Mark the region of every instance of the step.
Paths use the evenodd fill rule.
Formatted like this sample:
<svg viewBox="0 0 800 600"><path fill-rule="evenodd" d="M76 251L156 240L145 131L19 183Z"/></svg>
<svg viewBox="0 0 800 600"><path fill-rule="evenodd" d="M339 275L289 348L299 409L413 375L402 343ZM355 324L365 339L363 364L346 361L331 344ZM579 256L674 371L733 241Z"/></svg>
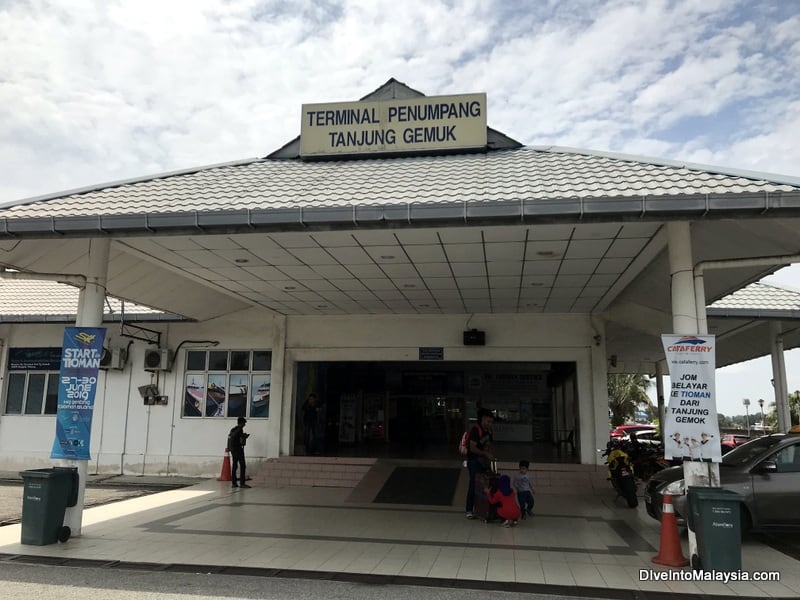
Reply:
<svg viewBox="0 0 800 600"><path fill-rule="evenodd" d="M605 493L610 487L610 483L606 480L607 475L605 466L556 463L532 463L529 469L529 476L533 484L535 494L558 495L579 495ZM519 471L518 463L510 462L498 462L498 471L512 478Z"/></svg>
<svg viewBox="0 0 800 600"><path fill-rule="evenodd" d="M252 474L253 482L266 487L323 487L354 488L378 459L367 458L292 456L266 460L261 463L256 473Z"/></svg>

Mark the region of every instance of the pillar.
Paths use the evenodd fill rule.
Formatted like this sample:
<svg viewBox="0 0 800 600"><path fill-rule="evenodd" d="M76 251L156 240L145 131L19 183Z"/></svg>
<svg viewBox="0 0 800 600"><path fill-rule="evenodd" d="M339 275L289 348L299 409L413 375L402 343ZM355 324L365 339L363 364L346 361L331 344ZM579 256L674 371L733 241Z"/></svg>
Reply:
<svg viewBox="0 0 800 600"><path fill-rule="evenodd" d="M698 333L694 283L690 227L689 222L671 222L667 224L669 262L671 281L671 289L673 324L673 333L690 335Z"/></svg>
<svg viewBox="0 0 800 600"><path fill-rule="evenodd" d="M702 311L705 311L705 297L697 297L694 276L690 224L686 222L671 222L667 224L673 320L673 333L687 335L699 335L698 324L699 305L703 305ZM685 461L683 467L686 486L719 486L719 463L701 463ZM694 532L689 530L689 542L690 556L694 558L697 554L697 540ZM702 282L699 287L702 294L703 287Z"/></svg>
<svg viewBox="0 0 800 600"><path fill-rule="evenodd" d="M286 449L290 446L286 436L291 436L291 426L292 422L291 405L285 401L286 391L286 379L285 375L286 365L285 355L286 351L287 317L283 315L277 315L273 316L272 343L271 389L270 408L270 424L267 457L275 457L292 454Z"/></svg>
<svg viewBox="0 0 800 600"><path fill-rule="evenodd" d="M662 444L664 441L665 402L663 381L664 373L663 374L664 369L662 361L657 361L655 364L656 392L657 398L657 406L659 422L659 432Z"/></svg>
<svg viewBox="0 0 800 600"><path fill-rule="evenodd" d="M791 426L791 421L790 408L788 400L788 384L786 374L784 351L781 326L779 322L771 322L771 329L772 339L771 350L775 403L777 415L778 432L786 432Z"/></svg>
<svg viewBox="0 0 800 600"><path fill-rule="evenodd" d="M581 463L588 464L594 462L599 465L604 464L604 459L596 449L604 449L609 440L609 421L608 414L609 410L608 395L608 368L606 348L606 340L605 321L598 318L592 318L592 326L595 334L601 338L598 342L594 340L590 347L590 353L592 380L592 394L594 410L594 434L595 442L590 444L581 439ZM591 456L587 452L594 453L594 461L592 461Z"/></svg>
<svg viewBox="0 0 800 600"><path fill-rule="evenodd" d="M76 322L76 326L83 327L102 327L111 239L90 239L89 243L86 273L86 286L80 291ZM86 482L88 471L88 460L59 460L62 466L76 467L78 469L79 481L78 498L75 506L67 508L63 525L70 527L72 536L79 536L81 532ZM95 394L100 394L102 390L99 386Z"/></svg>

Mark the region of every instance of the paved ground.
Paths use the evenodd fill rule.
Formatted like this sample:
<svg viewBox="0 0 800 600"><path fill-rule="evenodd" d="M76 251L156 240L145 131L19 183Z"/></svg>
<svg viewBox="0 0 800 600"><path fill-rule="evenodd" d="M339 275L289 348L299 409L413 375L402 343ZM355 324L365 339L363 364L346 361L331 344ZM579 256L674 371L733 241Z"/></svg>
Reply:
<svg viewBox="0 0 800 600"><path fill-rule="evenodd" d="M196 478L166 477L146 477L111 475L90 476L86 487L84 507L88 508L155 493L170 489L175 489L196 484L205 480ZM23 482L18 473L8 472L0 472L0 526L19 522L22 510L22 502Z"/></svg>
<svg viewBox="0 0 800 600"><path fill-rule="evenodd" d="M464 519L461 504L445 507L375 504L348 491L328 488L261 488L233 491L227 483L189 478L106 476L93 478L87 485L86 504L83 535L64 544L39 547L19 544L19 525L0 526L0 576L4 598L224 598L330 597L335 598L441 598L445 600L477 593L512 599L573 596L626 599L665 598L667 593L697 597L707 594L746 597L800 597L800 544L792 534L770 536L769 546L760 535L743 546L743 567L747 570L779 570L781 582L721 584L640 582L639 569L650 569L658 546L658 525L640 509L631 510L614 503L611 495L541 496L534 521L509 530ZM0 517L9 521L20 518L22 482L16 474L0 474Z"/></svg>
<svg viewBox="0 0 800 600"><path fill-rule="evenodd" d="M416 597L435 597L444 588L459 588L459 595L536 594L626 599L662 599L669 592L679 598L718 596L800 598L800 563L758 542L747 542L741 552L745 571L778 571L781 576L778 582L719 583L641 580L641 570L666 571L650 562L659 545L659 525L645 514L643 508L633 510L613 504L613 494L540 496L535 517L510 530L464 519L462 507L378 504L353 500L350 490L327 488L261 488L231 490L230 484L209 480L192 486L107 504L85 511L82 536L47 546L21 545L19 524L0 527L0 580L8 572L7 565L33 564L48 584L56 583L56 568L71 567L109 572L107 581L128 578L127 571L137 571L141 577L194 574L194 582L206 577L232 582L228 596L237 597L238 576L249 575L266 591L288 579L324 580L329 584L323 597L351 597L349 589L332 584L351 584L380 592L370 597L391 598L396 589L420 586L433 589Z"/></svg>

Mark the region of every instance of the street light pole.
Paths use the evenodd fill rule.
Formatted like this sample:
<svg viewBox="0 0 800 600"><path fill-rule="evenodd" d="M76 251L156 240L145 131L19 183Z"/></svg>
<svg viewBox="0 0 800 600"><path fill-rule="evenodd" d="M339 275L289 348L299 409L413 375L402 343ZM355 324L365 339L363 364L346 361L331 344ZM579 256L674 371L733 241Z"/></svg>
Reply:
<svg viewBox="0 0 800 600"><path fill-rule="evenodd" d="M746 413L746 419L747 433L749 438L750 434L749 411L750 399L746 398L742 400L745 407Z"/></svg>
<svg viewBox="0 0 800 600"><path fill-rule="evenodd" d="M761 433L764 434L765 432L764 412L763 411L764 400L759 398L758 402L760 407L761 419Z"/></svg>

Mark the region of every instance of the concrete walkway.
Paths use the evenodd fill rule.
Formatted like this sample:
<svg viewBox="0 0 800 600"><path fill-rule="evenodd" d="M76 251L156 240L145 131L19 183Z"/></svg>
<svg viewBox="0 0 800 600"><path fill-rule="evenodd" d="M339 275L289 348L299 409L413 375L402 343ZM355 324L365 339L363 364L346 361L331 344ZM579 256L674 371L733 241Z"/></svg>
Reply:
<svg viewBox="0 0 800 600"><path fill-rule="evenodd" d="M465 519L459 496L451 507L367 503L351 489L307 487L232 489L228 483L209 480L196 484L85 510L82 535L62 544L39 546L20 545L20 525L0 527L0 560L128 568L288 577L308 577L386 583L401 583L618 598L661 597L661 593L747 597L798 597L800 593L800 563L756 541L743 546L743 568L747 571L778 571L780 582L736 582L732 583L640 581L640 569L664 570L651 563L659 544L659 525L647 516L642 505L635 511L614 503L610 487L607 494L553 494L537 496L536 516L511 529Z"/></svg>

